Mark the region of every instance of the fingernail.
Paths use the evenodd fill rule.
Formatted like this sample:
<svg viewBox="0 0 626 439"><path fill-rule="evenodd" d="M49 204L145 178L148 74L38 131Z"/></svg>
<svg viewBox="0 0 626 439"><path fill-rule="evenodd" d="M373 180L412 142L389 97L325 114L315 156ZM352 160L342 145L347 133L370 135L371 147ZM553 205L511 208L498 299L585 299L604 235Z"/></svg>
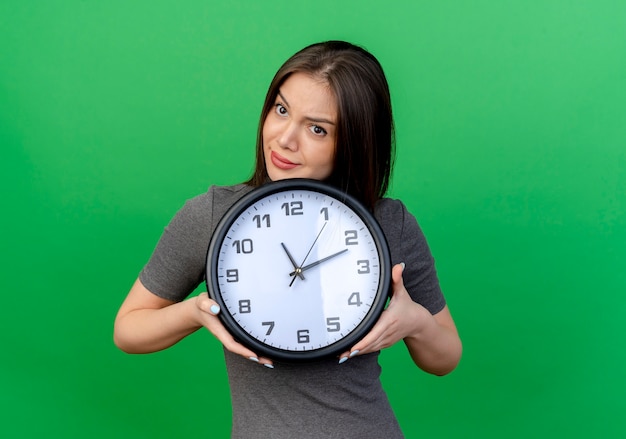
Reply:
<svg viewBox="0 0 626 439"><path fill-rule="evenodd" d="M254 362L258 363L259 361L260 360L256 357L250 356L252 357L248 357L248 359Z"/></svg>
<svg viewBox="0 0 626 439"><path fill-rule="evenodd" d="M342 364L346 362L349 358L348 356L344 357L341 357L339 360L338 364Z"/></svg>
<svg viewBox="0 0 626 439"><path fill-rule="evenodd" d="M403 270L404 270L405 266L406 266L404 262L401 262L400 265L401 265Z"/></svg>
<svg viewBox="0 0 626 439"><path fill-rule="evenodd" d="M361 352L358 350L354 350L356 351L352 351L349 355L350 359L351 358L355 356L359 354L357 353Z"/></svg>
<svg viewBox="0 0 626 439"><path fill-rule="evenodd" d="M274 366L272 364L266 363L264 364L262 364L266 367L270 369L274 369Z"/></svg>
<svg viewBox="0 0 626 439"><path fill-rule="evenodd" d="M220 307L217 305L215 304L210 307L210 311L214 314L218 314L220 311Z"/></svg>

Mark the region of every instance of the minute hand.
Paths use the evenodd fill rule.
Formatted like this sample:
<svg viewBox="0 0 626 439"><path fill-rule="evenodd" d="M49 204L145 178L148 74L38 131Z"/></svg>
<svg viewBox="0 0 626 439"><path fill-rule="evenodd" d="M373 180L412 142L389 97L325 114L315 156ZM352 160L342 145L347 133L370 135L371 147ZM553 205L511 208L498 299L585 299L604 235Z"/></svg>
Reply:
<svg viewBox="0 0 626 439"><path fill-rule="evenodd" d="M321 259L315 262L309 264L305 266L300 269L300 273L318 265L332 258L344 253L348 251L348 249L343 249L343 250ZM290 276L292 276L296 275L296 271L290 272Z"/></svg>

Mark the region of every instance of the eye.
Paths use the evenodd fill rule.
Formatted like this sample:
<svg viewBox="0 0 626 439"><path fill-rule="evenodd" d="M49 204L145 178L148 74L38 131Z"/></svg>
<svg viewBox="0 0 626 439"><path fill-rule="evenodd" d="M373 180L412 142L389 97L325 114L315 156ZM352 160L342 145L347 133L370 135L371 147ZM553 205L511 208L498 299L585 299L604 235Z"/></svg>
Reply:
<svg viewBox="0 0 626 439"><path fill-rule="evenodd" d="M287 109L281 104L280 103L276 103L275 106L275 112L280 116L286 116L288 113Z"/></svg>
<svg viewBox="0 0 626 439"><path fill-rule="evenodd" d="M309 127L309 130L314 134L318 136L323 136L327 134L327 131L323 128L317 125L313 125Z"/></svg>

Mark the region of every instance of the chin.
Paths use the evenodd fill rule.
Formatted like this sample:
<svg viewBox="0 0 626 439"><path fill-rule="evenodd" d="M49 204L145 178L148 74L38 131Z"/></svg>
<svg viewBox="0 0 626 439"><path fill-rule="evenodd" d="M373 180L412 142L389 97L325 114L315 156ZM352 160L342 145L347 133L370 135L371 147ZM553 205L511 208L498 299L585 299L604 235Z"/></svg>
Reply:
<svg viewBox="0 0 626 439"><path fill-rule="evenodd" d="M314 180L323 181L327 180L328 177L322 177L314 175L304 173L300 173L294 172L295 173L285 172L271 172L268 173L270 181L276 181L290 179L297 179L297 178Z"/></svg>
<svg viewBox="0 0 626 439"><path fill-rule="evenodd" d="M298 168L287 170L280 169L273 166L266 166L266 171L270 180L275 181L298 178L309 179L321 181L324 181L330 178L330 172L323 172L302 168L298 169Z"/></svg>

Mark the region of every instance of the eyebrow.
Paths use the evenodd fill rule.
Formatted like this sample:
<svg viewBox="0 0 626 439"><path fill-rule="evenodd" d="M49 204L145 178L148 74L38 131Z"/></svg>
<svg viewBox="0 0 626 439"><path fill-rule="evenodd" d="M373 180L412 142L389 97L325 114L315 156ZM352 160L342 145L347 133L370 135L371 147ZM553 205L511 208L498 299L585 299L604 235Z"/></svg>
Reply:
<svg viewBox="0 0 626 439"><path fill-rule="evenodd" d="M326 123L334 126L336 123L328 119L322 118L314 118L306 115L306 119L312 122L319 123ZM288 108L290 105L288 101L281 92L279 89L277 93L287 106Z"/></svg>

